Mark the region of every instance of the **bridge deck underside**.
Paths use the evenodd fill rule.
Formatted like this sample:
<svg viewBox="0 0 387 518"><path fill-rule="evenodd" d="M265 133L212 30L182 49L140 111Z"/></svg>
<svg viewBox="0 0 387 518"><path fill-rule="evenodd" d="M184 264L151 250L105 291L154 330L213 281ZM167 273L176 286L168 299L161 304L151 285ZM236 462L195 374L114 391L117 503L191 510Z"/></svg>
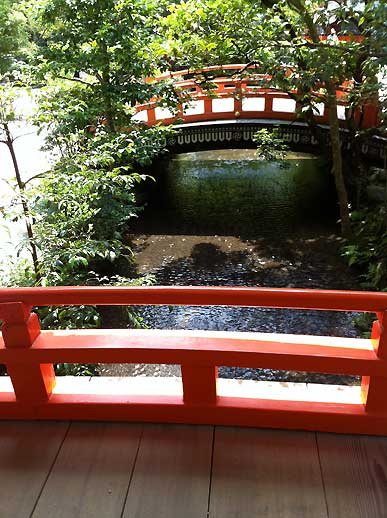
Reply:
<svg viewBox="0 0 387 518"><path fill-rule="evenodd" d="M387 516L387 438L316 433L205 426L67 422L8 422L0 424L0 517L55 517L164 518L249 518L261 516L268 518L382 518Z"/></svg>
<svg viewBox="0 0 387 518"><path fill-rule="evenodd" d="M230 148L256 148L256 144L253 139L254 134L259 130L265 127L278 127L280 136L289 147L297 151L321 153L321 146L305 123L284 121L277 119L236 119L223 122L222 120L175 125L176 134L168 138L166 145L170 152L177 153L209 149ZM383 163L387 147L386 139L375 137L371 137L361 142L361 154L371 161L379 164ZM329 141L329 126L321 125L321 133L320 137L326 145ZM342 129L343 149L349 151L348 135L346 131Z"/></svg>

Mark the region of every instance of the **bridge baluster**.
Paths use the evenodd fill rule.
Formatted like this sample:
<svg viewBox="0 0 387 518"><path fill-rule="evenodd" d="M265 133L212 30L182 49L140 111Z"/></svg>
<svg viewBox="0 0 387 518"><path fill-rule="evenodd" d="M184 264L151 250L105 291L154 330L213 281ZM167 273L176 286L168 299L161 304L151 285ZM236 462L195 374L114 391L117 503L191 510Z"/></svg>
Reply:
<svg viewBox="0 0 387 518"><path fill-rule="evenodd" d="M263 110L267 113L271 113L273 110L273 96L269 94L265 94L265 110Z"/></svg>
<svg viewBox="0 0 387 518"><path fill-rule="evenodd" d="M379 109L378 105L376 101L372 102L370 102L365 104L363 107L363 116L362 127L365 128L369 128L378 126L379 122Z"/></svg>
<svg viewBox="0 0 387 518"><path fill-rule="evenodd" d="M362 378L362 393L363 399L367 411L381 413L387 415L387 371L384 377L370 377L366 376ZM371 337L376 343L375 351L378 357L385 359L387 358L387 310L378 314L378 320L374 321Z"/></svg>
<svg viewBox="0 0 387 518"><path fill-rule="evenodd" d="M155 108L154 106L147 110L148 124L152 125L153 124L157 122L155 112Z"/></svg>
<svg viewBox="0 0 387 518"><path fill-rule="evenodd" d="M205 114L209 114L212 113L212 98L205 98L204 101L204 112Z"/></svg>
<svg viewBox="0 0 387 518"><path fill-rule="evenodd" d="M216 402L217 396L217 390L216 386L217 376L217 367L211 366L195 366L181 365L184 398L184 402L188 404L212 404Z"/></svg>
<svg viewBox="0 0 387 518"><path fill-rule="evenodd" d="M41 365L30 362L23 361L23 349L31 347L40 333L40 326L38 317L35 313L31 313L31 307L19 302L0 304L0 317L3 321L2 331L5 347L14 350L13 359L7 363L7 371L11 379L16 397L19 402L29 404L42 402L48 400L55 385L55 376L52 364L43 364ZM21 351L14 351L18 349Z"/></svg>

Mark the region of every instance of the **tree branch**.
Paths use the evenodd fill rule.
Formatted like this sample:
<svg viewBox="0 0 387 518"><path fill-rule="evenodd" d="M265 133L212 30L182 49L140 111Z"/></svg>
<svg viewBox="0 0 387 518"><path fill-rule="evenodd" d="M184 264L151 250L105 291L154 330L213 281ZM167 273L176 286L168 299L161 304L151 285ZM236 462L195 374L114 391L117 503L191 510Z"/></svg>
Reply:
<svg viewBox="0 0 387 518"><path fill-rule="evenodd" d="M52 172L51 170L47 170L47 171L42 172L35 175L31 177L24 182L24 186L25 186L31 181L44 176L47 174Z"/></svg>
<svg viewBox="0 0 387 518"><path fill-rule="evenodd" d="M64 76L57 76L59 80L60 79L67 80L69 81L78 83L83 84L87 86L93 86L93 83L90 83L86 81L81 80L83 79L75 78L76 77L71 78Z"/></svg>
<svg viewBox="0 0 387 518"><path fill-rule="evenodd" d="M19 135L15 137L13 137L13 142L20 138L35 134L36 132L32 131L34 132L30 132Z"/></svg>

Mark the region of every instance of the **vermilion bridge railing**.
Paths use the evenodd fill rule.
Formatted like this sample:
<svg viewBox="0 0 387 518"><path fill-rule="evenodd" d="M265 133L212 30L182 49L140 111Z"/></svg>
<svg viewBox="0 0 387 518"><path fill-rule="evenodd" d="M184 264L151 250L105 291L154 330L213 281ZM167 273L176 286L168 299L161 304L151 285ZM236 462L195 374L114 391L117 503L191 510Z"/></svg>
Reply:
<svg viewBox="0 0 387 518"><path fill-rule="evenodd" d="M222 287L57 287L0 289L0 318L3 322L0 349L0 363L5 364L10 378L0 378L0 419L58 419L175 422L303 429L354 433L387 434L387 293ZM371 339L342 338L279 334L201 331L168 331L119 329L41 331L37 315L31 312L32 306L64 305L143 305L165 305L235 306L371 312L377 315ZM316 400L284 391L285 396L276 394L272 384L268 397L258 397L252 392L240 391L240 381L230 386L226 394L220 390L221 380L217 380L217 366L262 367L290 370L361 375L362 382L357 401L324 400L325 387L321 386ZM118 394L114 382L107 386L103 378L94 378L86 393L83 378L56 378L63 389L55 388L56 381L53 367L54 363L129 363L180 364L182 374L182 386L167 393L163 389L164 379L152 378L152 384L136 390ZM248 382L250 388L260 382ZM234 385L235 393L229 391Z"/></svg>
<svg viewBox="0 0 387 518"><path fill-rule="evenodd" d="M176 113L172 113L169 109L159 106L157 98L146 104L139 104L136 108L137 112L133 119L151 126L158 123L171 124L179 120L188 123L221 120L246 119L275 119L293 121L298 120L297 111L299 107L295 101L291 99L287 93L262 87L260 83L265 76L257 74L244 75L240 72L246 70L247 65L236 65L211 66L195 72L209 75L224 72L236 72L230 77L223 76L208 79L206 88L202 87L195 79L185 79L195 73L191 71L186 70L164 74L149 80L160 81L169 79L174 81L175 88L181 92L182 97L189 95L191 100L180 104ZM362 109L362 114L356 112L355 117L363 128L374 127L378 125L378 110L377 103L365 103ZM329 115L321 95L315 92L315 116L318 123L329 124ZM350 85L343 85L337 92L339 120L344 121L346 117L345 112L346 104L345 95ZM208 84L213 85L209 91Z"/></svg>

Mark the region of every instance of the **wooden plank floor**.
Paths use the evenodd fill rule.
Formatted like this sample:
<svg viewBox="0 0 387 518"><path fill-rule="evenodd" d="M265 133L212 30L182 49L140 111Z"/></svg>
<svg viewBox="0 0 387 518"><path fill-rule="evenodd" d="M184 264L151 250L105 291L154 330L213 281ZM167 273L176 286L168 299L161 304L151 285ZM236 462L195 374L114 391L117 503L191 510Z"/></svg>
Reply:
<svg viewBox="0 0 387 518"><path fill-rule="evenodd" d="M387 438L225 427L110 423L0 422L0 518L168 518L387 518Z"/></svg>

